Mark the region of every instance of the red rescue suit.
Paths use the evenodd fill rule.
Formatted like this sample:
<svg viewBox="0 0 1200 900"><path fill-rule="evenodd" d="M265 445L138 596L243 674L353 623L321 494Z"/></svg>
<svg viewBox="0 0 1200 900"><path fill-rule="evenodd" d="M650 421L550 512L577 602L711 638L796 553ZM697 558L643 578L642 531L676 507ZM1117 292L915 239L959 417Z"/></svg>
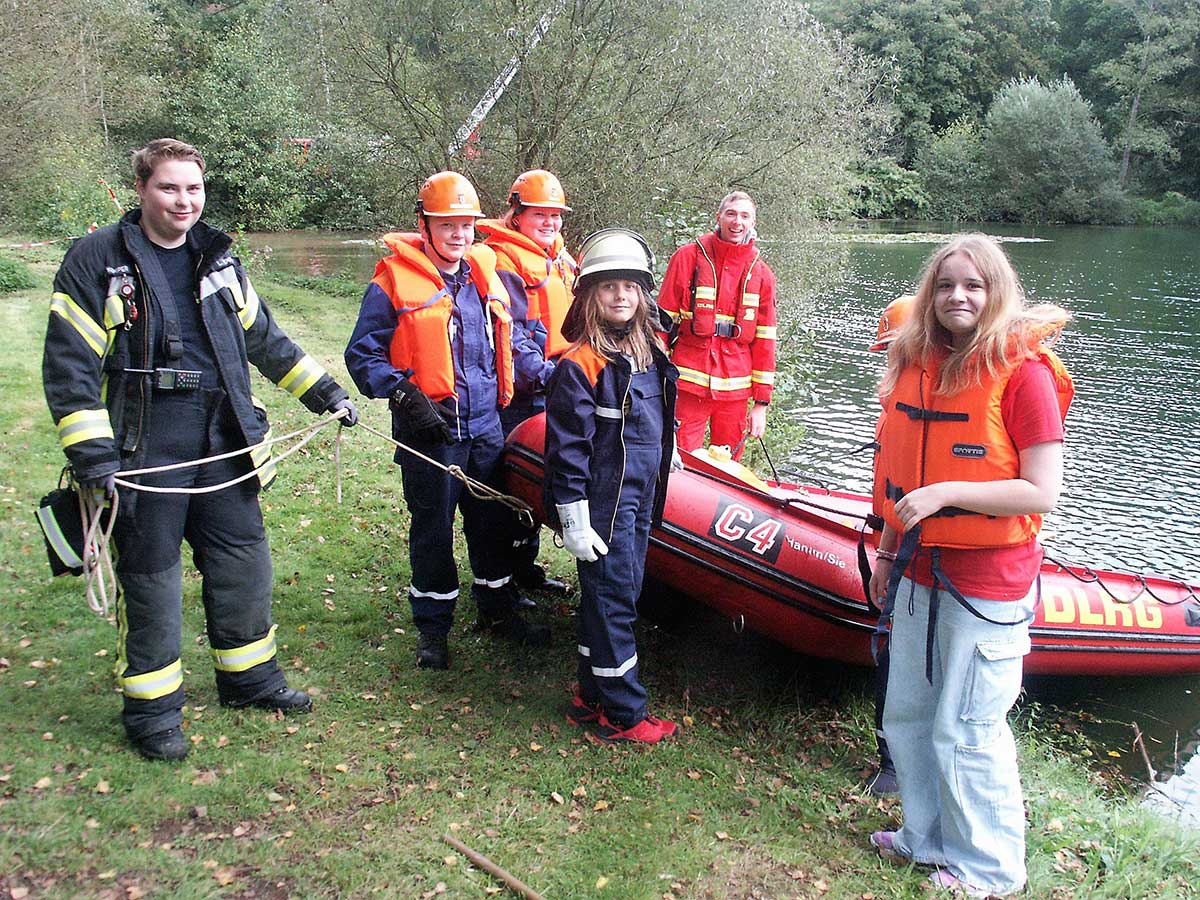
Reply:
<svg viewBox="0 0 1200 900"><path fill-rule="evenodd" d="M390 362L396 370L410 371L413 382L435 402L456 396L449 330L453 312L453 299L447 290L442 275L424 253L422 239L417 233L388 233L382 240L394 253L378 262L372 281L388 295L397 313L397 323L389 349ZM495 351L499 407L507 406L513 395L512 320L508 310L508 295L496 272L496 255L489 248L476 244L466 254L475 287L484 299L492 330L490 338Z"/></svg>
<svg viewBox="0 0 1200 900"><path fill-rule="evenodd" d="M985 373L981 383L952 396L934 394L933 387L938 381L941 360L908 367L901 374L893 392L882 400L884 408L880 421L874 507L899 534L905 530L895 512L895 504L908 492L929 484L953 480L977 482L1019 478L1019 454L1005 428L1001 411L1001 400L1010 377L1023 360L992 378ZM1030 542L1041 528L1041 515L987 516L980 514L957 514L944 511L921 522L921 545L965 549L1018 546ZM1064 420L1074 392L1073 382L1056 353L1037 344L1031 351L1052 370L1061 414Z"/></svg>
<svg viewBox="0 0 1200 900"><path fill-rule="evenodd" d="M523 280L528 298L527 319L540 321L546 330L545 358L552 359L563 353L571 344L562 337L561 326L572 301L577 268L576 262L566 250L560 235L549 248L543 248L526 235L505 226L498 220L485 219L478 222L477 227L486 237L486 244L495 251L498 267L515 273Z"/></svg>
<svg viewBox="0 0 1200 900"><path fill-rule="evenodd" d="M678 324L678 333L672 348L672 361L680 371L679 392L720 401L770 402L775 374L776 309L776 278L753 243L735 244L723 241L714 233L707 233L676 251L670 261L658 297L658 305Z"/></svg>

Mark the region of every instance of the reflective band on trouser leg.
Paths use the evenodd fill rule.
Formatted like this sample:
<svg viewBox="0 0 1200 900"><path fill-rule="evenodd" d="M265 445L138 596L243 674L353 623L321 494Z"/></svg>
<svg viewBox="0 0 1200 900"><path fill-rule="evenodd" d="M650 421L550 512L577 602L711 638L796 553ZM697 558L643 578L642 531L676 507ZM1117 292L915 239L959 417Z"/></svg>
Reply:
<svg viewBox="0 0 1200 900"><path fill-rule="evenodd" d="M242 646L233 648L210 648L216 670L224 672L242 672L273 659L276 654L275 633L278 626L272 625L267 637Z"/></svg>
<svg viewBox="0 0 1200 900"><path fill-rule="evenodd" d="M588 665L593 676L597 677L618 678L624 675L638 663L638 658L636 653L617 667L601 667ZM590 659L591 653L589 647L578 645L577 650L581 655Z"/></svg>
<svg viewBox="0 0 1200 900"><path fill-rule="evenodd" d="M300 398L327 372L312 357L305 354L278 383L279 387Z"/></svg>
<svg viewBox="0 0 1200 900"><path fill-rule="evenodd" d="M113 439L114 435L107 409L90 410L86 409L67 414L56 424L61 446L65 449L73 445L84 441L101 438Z"/></svg>
<svg viewBox="0 0 1200 900"><path fill-rule="evenodd" d="M118 681L124 696L140 700L151 700L166 696L180 689L183 683L181 661L177 660L162 669L133 676L119 676Z"/></svg>

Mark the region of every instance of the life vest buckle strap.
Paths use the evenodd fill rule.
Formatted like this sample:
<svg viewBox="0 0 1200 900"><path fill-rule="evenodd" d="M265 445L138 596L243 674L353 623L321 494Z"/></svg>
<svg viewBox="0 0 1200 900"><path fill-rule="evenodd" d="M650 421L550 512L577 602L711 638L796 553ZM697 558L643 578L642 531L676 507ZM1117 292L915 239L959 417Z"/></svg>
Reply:
<svg viewBox="0 0 1200 900"><path fill-rule="evenodd" d="M716 336L735 339L740 338L742 331L741 325L736 322L726 322L720 321L715 323L714 332Z"/></svg>
<svg viewBox="0 0 1200 900"><path fill-rule="evenodd" d="M914 406L897 400L896 406L897 410L906 414L911 420L919 421L966 422L970 420L969 414L961 412L942 411Z"/></svg>

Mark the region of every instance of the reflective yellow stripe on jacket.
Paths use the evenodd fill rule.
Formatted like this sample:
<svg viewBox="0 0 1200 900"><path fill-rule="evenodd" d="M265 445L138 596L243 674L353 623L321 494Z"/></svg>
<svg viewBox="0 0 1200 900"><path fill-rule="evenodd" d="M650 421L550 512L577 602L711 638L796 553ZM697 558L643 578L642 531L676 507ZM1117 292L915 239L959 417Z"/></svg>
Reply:
<svg viewBox="0 0 1200 900"><path fill-rule="evenodd" d="M677 365L680 381L687 382L714 390L724 390L729 391L751 388L752 379L750 375L727 378L712 376L705 372Z"/></svg>
<svg viewBox="0 0 1200 900"><path fill-rule="evenodd" d="M76 411L65 416L56 425L61 445L63 449L84 441L101 438L115 439L107 408Z"/></svg>
<svg viewBox="0 0 1200 900"><path fill-rule="evenodd" d="M300 399L320 378L326 375L326 370L309 355L305 354L278 382L278 386Z"/></svg>

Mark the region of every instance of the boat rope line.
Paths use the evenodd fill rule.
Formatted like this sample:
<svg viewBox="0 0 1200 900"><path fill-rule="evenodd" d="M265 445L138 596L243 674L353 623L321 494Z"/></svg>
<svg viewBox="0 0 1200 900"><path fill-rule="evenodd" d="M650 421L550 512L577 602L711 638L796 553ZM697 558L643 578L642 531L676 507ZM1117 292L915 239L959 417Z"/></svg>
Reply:
<svg viewBox="0 0 1200 900"><path fill-rule="evenodd" d="M1129 597L1118 596L1105 582L1103 576L1085 564L1074 565L1062 561L1043 550L1045 560L1055 565L1081 583L1095 584L1116 602L1126 605L1133 603L1145 593L1163 606L1178 606L1194 600L1200 605L1200 596L1192 585L1182 579L1168 578L1161 579L1183 592L1183 596L1177 599L1166 598L1153 588L1144 575L1130 572L1128 576L1138 582L1138 587ZM869 516L824 505L800 496L782 497L764 491L739 480L735 481L729 477L689 468L692 473L719 483L732 484L738 488L782 507L797 505L846 518L869 522Z"/></svg>
<svg viewBox="0 0 1200 900"><path fill-rule="evenodd" d="M135 491L165 494L202 494L215 492L233 486L258 475L297 452L310 442L320 431L347 415L347 411L342 410L306 427L275 438L270 438L248 447L199 459L133 470L117 472L116 484ZM130 478L205 465L234 457L251 453L302 436L300 441L276 457L272 457L238 477L219 483L202 487L166 487L141 484L127 480ZM341 442L341 427L336 441Z"/></svg>
<svg viewBox="0 0 1200 900"><path fill-rule="evenodd" d="M497 502L513 511L523 526L532 529L535 525L531 507L519 498L502 492L491 486L468 475L458 465L446 465L397 440L390 436L368 426L360 421L357 426L429 464L462 482L471 495L477 499Z"/></svg>
<svg viewBox="0 0 1200 900"><path fill-rule="evenodd" d="M341 420L349 414L348 410L340 410L308 426L234 451L188 461L116 472L115 484L128 490L162 494L203 494L219 491L255 477L299 451L321 431L337 421L339 428L335 443L336 492L338 504L342 499L341 472L341 443L344 430ZM110 605L110 595L114 600L120 595L109 545L118 510L120 492L114 492L112 500L97 495L96 491L82 490L78 491L84 538L83 573L86 599L90 609L106 619ZM275 457L271 457L238 477L219 483L202 487L167 487L142 484L131 479L143 476L201 466L253 452L297 438L301 439ZM534 526L531 508L518 498L504 493L469 476L457 465L445 465L361 422L357 426L426 462L462 482L471 495L477 499L498 502L514 511L522 525L530 529Z"/></svg>
<svg viewBox="0 0 1200 900"><path fill-rule="evenodd" d="M1162 597L1150 586L1144 575L1130 572L1130 577L1134 578L1140 586L1131 596L1119 597L1108 586L1101 575L1085 564L1074 566L1065 563L1044 552L1044 558L1061 569L1081 583L1097 585L1116 602L1127 605L1133 603L1146 593L1160 604L1166 606L1174 606L1186 603L1191 599L1200 604L1200 598L1190 584L1181 580L1164 579L1184 592L1184 596L1173 600Z"/></svg>

